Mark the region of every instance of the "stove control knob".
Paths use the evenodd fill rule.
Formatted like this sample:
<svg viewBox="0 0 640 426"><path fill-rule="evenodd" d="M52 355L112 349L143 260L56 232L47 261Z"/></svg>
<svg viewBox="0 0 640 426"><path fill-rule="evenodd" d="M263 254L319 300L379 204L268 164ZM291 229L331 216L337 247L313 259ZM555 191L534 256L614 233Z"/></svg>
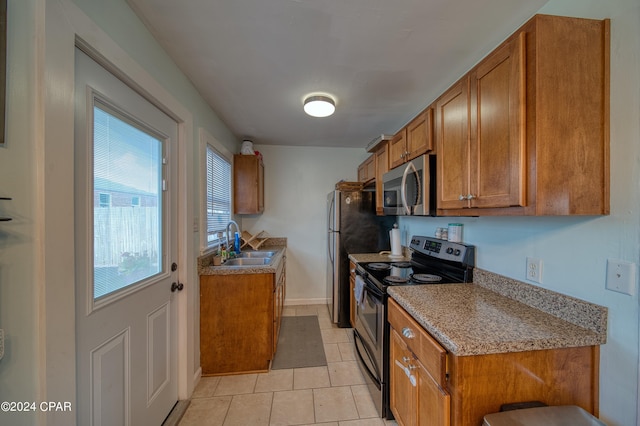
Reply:
<svg viewBox="0 0 640 426"><path fill-rule="evenodd" d="M448 247L450 248L447 248L446 253L449 254L453 254L454 250L452 247Z"/></svg>
<svg viewBox="0 0 640 426"><path fill-rule="evenodd" d="M459 256L461 253L460 249L456 249L454 252L455 257L456 256Z"/></svg>

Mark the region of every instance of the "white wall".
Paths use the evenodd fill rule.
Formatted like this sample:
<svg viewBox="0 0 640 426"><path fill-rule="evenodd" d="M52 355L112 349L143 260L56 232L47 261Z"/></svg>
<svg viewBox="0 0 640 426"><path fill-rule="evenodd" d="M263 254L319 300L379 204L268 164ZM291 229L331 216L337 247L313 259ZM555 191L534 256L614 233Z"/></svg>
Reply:
<svg viewBox="0 0 640 426"><path fill-rule="evenodd" d="M7 114L6 146L0 149L0 197L12 197L13 201L0 201L0 216L13 217L13 222L0 222L0 328L5 329L5 354L0 363L0 401L25 401L36 400L38 396L38 341L37 330L38 316L33 313L37 299L36 286L36 266L38 255L35 249L38 237L34 223L37 219L35 190L37 170L32 160L36 134L36 121L30 113L36 100L37 90L35 65L36 47L32 41L36 31L35 6L33 2L9 1L11 16L8 26ZM20 425L34 424L36 413L21 413L14 415L0 413L0 423Z"/></svg>
<svg viewBox="0 0 640 426"><path fill-rule="evenodd" d="M69 401L75 404L75 366L73 172L73 84L75 35L79 36L161 103L181 122L180 128L182 176L181 213L185 230L181 243L181 271L187 270L189 294L197 293L195 256L199 250L198 237L191 226L198 215L199 201L196 185L198 181L198 128L203 127L231 150L237 150L237 140L204 101L188 80L149 34L124 0L8 0L8 50L7 145L0 149L0 196L11 196L14 200L0 203L0 214L14 217L13 221L0 224L0 327L6 331L5 357L0 361L0 401ZM74 424L76 406L71 413L0 413L0 423L18 426L39 424L64 425ZM199 362L194 349L194 318L190 318L190 335L181 334L179 364L193 370L181 376L180 388L186 393L194 381L188 377L198 372ZM192 298L190 306L182 296L178 301L180 312L197 313Z"/></svg>
<svg viewBox="0 0 640 426"><path fill-rule="evenodd" d="M287 237L287 287L286 304L311 303L323 303L326 299L326 292L325 288L327 239L326 224L326 195L335 188L335 183L342 179L350 181L356 180L357 165L368 156L364 149L344 148L319 148L255 145L255 149L263 154L265 166L265 211L263 215L244 216L241 222L242 229L254 233L264 230L273 236Z"/></svg>

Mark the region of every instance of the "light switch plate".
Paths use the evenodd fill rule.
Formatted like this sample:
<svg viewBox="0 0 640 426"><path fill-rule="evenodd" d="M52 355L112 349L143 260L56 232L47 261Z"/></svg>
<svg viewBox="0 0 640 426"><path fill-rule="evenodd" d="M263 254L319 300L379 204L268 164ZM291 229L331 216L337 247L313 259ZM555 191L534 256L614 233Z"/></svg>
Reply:
<svg viewBox="0 0 640 426"><path fill-rule="evenodd" d="M635 286L635 275L636 267L635 263L612 259L607 259L606 289L629 295L633 295Z"/></svg>

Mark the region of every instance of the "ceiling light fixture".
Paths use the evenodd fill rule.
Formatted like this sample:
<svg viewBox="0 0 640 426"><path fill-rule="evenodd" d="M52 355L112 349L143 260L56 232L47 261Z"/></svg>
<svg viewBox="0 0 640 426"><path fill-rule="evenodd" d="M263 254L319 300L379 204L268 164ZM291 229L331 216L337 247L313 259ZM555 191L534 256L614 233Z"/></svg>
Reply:
<svg viewBox="0 0 640 426"><path fill-rule="evenodd" d="M309 115L315 117L325 117L329 116L333 114L335 110L335 101L330 97L326 95L310 95L305 98L304 103L304 111Z"/></svg>

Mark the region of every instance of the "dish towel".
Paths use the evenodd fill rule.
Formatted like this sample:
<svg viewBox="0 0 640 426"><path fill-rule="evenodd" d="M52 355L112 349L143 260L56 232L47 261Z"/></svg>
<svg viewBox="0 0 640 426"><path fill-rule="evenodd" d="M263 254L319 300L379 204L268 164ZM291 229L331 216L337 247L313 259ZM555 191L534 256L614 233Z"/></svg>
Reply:
<svg viewBox="0 0 640 426"><path fill-rule="evenodd" d="M354 291L355 298L356 302L360 307L364 307L364 281L361 276L357 275L356 275Z"/></svg>

